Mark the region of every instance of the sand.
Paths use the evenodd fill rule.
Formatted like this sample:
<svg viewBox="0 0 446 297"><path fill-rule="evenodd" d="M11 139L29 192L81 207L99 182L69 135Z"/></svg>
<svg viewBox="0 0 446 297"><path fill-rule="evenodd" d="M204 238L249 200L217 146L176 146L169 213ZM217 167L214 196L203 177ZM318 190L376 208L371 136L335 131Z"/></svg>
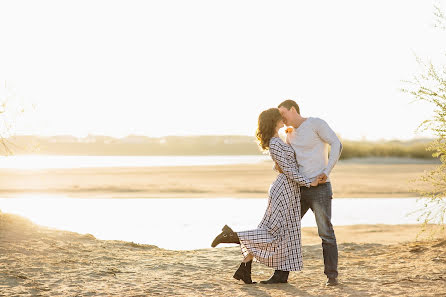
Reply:
<svg viewBox="0 0 446 297"><path fill-rule="evenodd" d="M174 251L161 249L150 245L142 245L120 241L101 241L91 236L40 227L18 216L0 213L0 296L287 296L446 296L446 233L436 233L440 238L415 240L420 227L412 225L388 226L384 225L335 227L339 243L339 287L325 287L321 247L314 228L303 228L304 271L290 273L289 284L267 285L246 285L231 278L241 259L240 249L236 246L188 251ZM273 270L257 263L253 263L253 279L259 281L269 277Z"/></svg>
<svg viewBox="0 0 446 297"><path fill-rule="evenodd" d="M0 296L294 296L446 296L446 233L441 231L431 238L424 232L419 238L420 225L371 225L335 226L339 247L339 287L324 287L325 279L320 241L315 228L302 229L304 260L304 271L290 273L289 284L271 285L246 285L231 278L242 257L238 246L230 246L189 251L171 251L152 246L119 241L96 240L93 236L40 227L21 217L0 213ZM175 167L117 168L22 170L0 169L0 197L47 195L59 195L82 198L101 197L107 198L218 197L266 197L268 188L276 174L272 170L272 161L259 164L241 165ZM335 198L362 197L416 197L411 181L436 165L419 162L375 162L339 162L331 176ZM258 263L253 263L253 279L257 281L269 278L273 270Z"/></svg>
<svg viewBox="0 0 446 297"><path fill-rule="evenodd" d="M272 169L272 161L258 164L241 165L203 166L173 167L119 168L63 169L28 170L0 169L0 197L10 197L26 195L59 195L71 197L138 198L159 198L168 197L172 198L217 197L254 198L266 197L270 185L277 175ZM334 169L331 175L333 190L335 198L352 198L368 197L373 198L388 197L417 197L418 195L410 190L414 188L412 180L420 176L426 170L430 170L437 165L429 163L406 162L391 162L386 159L354 161L340 162Z"/></svg>

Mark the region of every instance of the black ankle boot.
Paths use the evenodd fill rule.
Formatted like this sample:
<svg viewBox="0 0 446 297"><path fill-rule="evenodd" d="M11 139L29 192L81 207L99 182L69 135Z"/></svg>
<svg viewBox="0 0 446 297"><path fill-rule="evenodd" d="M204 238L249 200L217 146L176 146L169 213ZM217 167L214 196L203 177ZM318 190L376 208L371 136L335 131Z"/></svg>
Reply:
<svg viewBox="0 0 446 297"><path fill-rule="evenodd" d="M272 284L283 283L287 283L287 280L289 275L289 271L287 271L275 270L274 274L271 277L271 278L265 281L262 281L259 283L264 284Z"/></svg>
<svg viewBox="0 0 446 297"><path fill-rule="evenodd" d="M254 284L257 282L252 282L251 275L252 259L251 261L244 263L243 261L240 265L240 266L233 276L236 280L243 280L245 284Z"/></svg>
<svg viewBox="0 0 446 297"><path fill-rule="evenodd" d="M213 241L211 245L211 247L216 247L218 244L223 243L234 243L239 244L240 242L237 233L233 232L233 230L229 227L226 224L222 229L223 232L218 235Z"/></svg>

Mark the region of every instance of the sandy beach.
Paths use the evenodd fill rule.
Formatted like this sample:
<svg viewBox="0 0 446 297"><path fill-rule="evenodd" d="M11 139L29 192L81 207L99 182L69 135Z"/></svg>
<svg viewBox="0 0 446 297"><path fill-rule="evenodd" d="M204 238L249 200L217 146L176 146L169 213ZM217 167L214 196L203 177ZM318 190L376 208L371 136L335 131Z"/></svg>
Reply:
<svg viewBox="0 0 446 297"><path fill-rule="evenodd" d="M291 273L288 284L274 285L246 285L231 278L241 259L240 247L232 246L185 251L175 251L129 242L99 240L88 234L80 234L38 226L21 217L0 212L0 296L334 296L446 296L446 234L444 230L429 238L429 231L420 235L421 225L369 225L335 226L339 249L339 287L326 288L320 239L315 228L303 228L304 271ZM268 188L276 173L271 170L271 161L258 164L239 165L172 167L116 168L23 170L0 169L0 197L44 195L59 195L82 198L121 198L248 197L266 197ZM426 163L412 163L358 162L339 162L331 176L335 198L362 197L414 197L411 180L436 165ZM253 268L253 279L257 281L269 278L273 270L255 262Z"/></svg>
<svg viewBox="0 0 446 297"><path fill-rule="evenodd" d="M0 1L1 46L0 51L0 297L204 297L446 297L446 1L230 1L182 0L158 1L27 1ZM275 269L300 269L303 259L303 270L290 272L287 283L269 285L259 283L271 278ZM233 278L243 259L252 260L252 285ZM249 280L249 264L242 267L242 279ZM210 247L221 238L235 243ZM271 282L284 281L279 271ZM239 235L230 233L225 224Z"/></svg>
<svg viewBox="0 0 446 297"><path fill-rule="evenodd" d="M97 240L92 236L40 227L18 216L0 213L0 296L337 296L446 296L446 241L444 232L436 234L444 239L430 239L422 237L415 241L420 228L415 225L364 225L344 227L335 227L339 243L339 287L325 287L321 246L315 228L303 228L304 268L302 272L291 272L288 284L272 285L246 285L233 279L232 274L237 269L241 256L239 248L235 246L187 251L164 250L151 245L142 245L129 242ZM269 268L254 262L253 269L253 279L257 281L267 279L273 271Z"/></svg>
<svg viewBox="0 0 446 297"><path fill-rule="evenodd" d="M7 197L30 195L59 195L73 197L136 198L149 198L214 197L257 198L266 197L270 185L277 175L272 169L273 163L270 161L257 164L239 165L164 167L122 168L51 169L29 170L7 169L0 169L0 196ZM334 198L342 198L417 197L417 194L411 191L414 187L412 180L420 176L424 171L432 169L437 165L430 163L397 162L386 159L380 159L374 160L364 159L339 162L330 176L333 183Z"/></svg>

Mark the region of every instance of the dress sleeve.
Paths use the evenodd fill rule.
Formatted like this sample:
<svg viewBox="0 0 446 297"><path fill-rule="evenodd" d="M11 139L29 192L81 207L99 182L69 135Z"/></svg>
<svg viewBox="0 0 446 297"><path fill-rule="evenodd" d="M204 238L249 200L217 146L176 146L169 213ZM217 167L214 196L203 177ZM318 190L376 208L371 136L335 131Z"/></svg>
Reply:
<svg viewBox="0 0 446 297"><path fill-rule="evenodd" d="M285 151L283 146L277 141L271 141L269 149L272 158L279 166L285 175L289 178L296 182L301 186L310 187L311 181L306 177L299 173L296 160L290 156L289 152Z"/></svg>

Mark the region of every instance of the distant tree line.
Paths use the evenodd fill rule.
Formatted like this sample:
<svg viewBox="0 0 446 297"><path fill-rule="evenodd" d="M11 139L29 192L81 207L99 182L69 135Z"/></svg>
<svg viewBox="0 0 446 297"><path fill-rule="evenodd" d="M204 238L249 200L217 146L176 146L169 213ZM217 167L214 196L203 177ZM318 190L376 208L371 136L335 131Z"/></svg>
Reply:
<svg viewBox="0 0 446 297"><path fill-rule="evenodd" d="M34 136L16 136L10 138L9 142L15 144L11 147L16 155L27 154L58 155L252 155L261 154L254 137L246 136L173 136L158 138L151 138L143 136L129 136L125 138L116 138L105 136L90 136L78 139L72 136L39 137ZM398 157L431 159L433 153L425 150L431 140L397 141L382 141L378 142L364 141L351 141L343 140L343 151L340 159L372 157Z"/></svg>

